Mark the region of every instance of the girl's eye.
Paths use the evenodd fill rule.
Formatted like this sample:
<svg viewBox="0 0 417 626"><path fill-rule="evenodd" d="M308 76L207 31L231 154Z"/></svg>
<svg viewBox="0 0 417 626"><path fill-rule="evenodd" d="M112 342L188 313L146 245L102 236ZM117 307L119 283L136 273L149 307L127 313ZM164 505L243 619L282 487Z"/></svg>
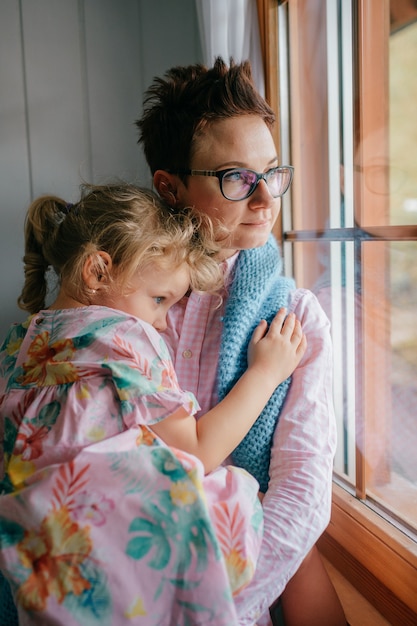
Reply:
<svg viewBox="0 0 417 626"><path fill-rule="evenodd" d="M160 296L156 296L155 298L154 296L154 302L155 300L156 304L160 304L164 301L164 297Z"/></svg>

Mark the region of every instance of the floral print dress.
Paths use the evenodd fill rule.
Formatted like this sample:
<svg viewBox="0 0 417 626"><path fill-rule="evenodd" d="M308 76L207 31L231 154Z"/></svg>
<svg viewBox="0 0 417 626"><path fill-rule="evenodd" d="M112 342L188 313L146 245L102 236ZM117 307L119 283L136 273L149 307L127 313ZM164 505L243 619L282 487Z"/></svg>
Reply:
<svg viewBox="0 0 417 626"><path fill-rule="evenodd" d="M148 427L173 413L193 414L199 409L195 396L180 389L166 345L158 333L149 325L136 318L110 308L93 306L57 311L42 311L22 324L13 325L0 351L0 569L9 580L22 624L43 624L121 626L125 624L182 626L199 625L233 626L237 621L233 598L253 577L262 534L262 511L257 497L258 483L242 469L224 466L204 477L203 465L195 457L165 445Z"/></svg>

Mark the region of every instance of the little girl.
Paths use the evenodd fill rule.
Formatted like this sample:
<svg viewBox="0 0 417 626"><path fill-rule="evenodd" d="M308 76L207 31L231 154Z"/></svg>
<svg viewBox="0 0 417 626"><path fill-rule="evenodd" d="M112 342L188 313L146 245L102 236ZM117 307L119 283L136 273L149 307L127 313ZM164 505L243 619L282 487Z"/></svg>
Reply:
<svg viewBox="0 0 417 626"><path fill-rule="evenodd" d="M0 567L11 583L21 623L40 624L171 624L209 624L229 626L237 623L232 597L251 581L261 540L262 518L257 482L241 468L220 466L251 427L277 385L290 375L305 352L306 342L298 321L281 309L268 329L262 321L254 332L248 351L248 368L226 398L197 421L194 414L200 409L194 396L179 387L166 344L158 332L165 330L167 310L191 290L219 290L222 286L221 272L215 259L216 249L210 224L189 210L175 218L152 192L125 183L98 187L85 187L80 201L72 206L51 195L36 200L28 210L25 231L25 281L18 305L32 314L25 323L12 326L0 352L0 494ZM59 281L55 302L44 308L51 268Z"/></svg>

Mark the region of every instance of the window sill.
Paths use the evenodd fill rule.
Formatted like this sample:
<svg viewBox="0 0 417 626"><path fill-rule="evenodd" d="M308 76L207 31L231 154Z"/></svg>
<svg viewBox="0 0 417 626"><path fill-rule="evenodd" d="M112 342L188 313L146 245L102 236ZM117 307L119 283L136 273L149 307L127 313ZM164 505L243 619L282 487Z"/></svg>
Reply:
<svg viewBox="0 0 417 626"><path fill-rule="evenodd" d="M333 501L331 521L323 536L319 539L318 546L323 555L390 623L405 626L415 626L417 622L417 544L335 483L333 489Z"/></svg>

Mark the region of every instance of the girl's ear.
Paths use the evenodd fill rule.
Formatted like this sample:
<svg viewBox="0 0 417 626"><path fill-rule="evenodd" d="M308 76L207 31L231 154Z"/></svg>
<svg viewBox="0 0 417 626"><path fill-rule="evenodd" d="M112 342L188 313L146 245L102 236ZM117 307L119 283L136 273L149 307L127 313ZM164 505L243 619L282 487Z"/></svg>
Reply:
<svg viewBox="0 0 417 626"><path fill-rule="evenodd" d="M153 180L154 186L159 195L166 201L170 207L175 207L177 203L177 193L178 181L176 175L167 172L163 170L157 170L154 175Z"/></svg>
<svg viewBox="0 0 417 626"><path fill-rule="evenodd" d="M84 264L82 275L84 281L88 288L95 291L99 290L101 286L108 284L108 280L112 265L112 260L110 255L107 252L101 251L96 252L96 253L89 255Z"/></svg>

